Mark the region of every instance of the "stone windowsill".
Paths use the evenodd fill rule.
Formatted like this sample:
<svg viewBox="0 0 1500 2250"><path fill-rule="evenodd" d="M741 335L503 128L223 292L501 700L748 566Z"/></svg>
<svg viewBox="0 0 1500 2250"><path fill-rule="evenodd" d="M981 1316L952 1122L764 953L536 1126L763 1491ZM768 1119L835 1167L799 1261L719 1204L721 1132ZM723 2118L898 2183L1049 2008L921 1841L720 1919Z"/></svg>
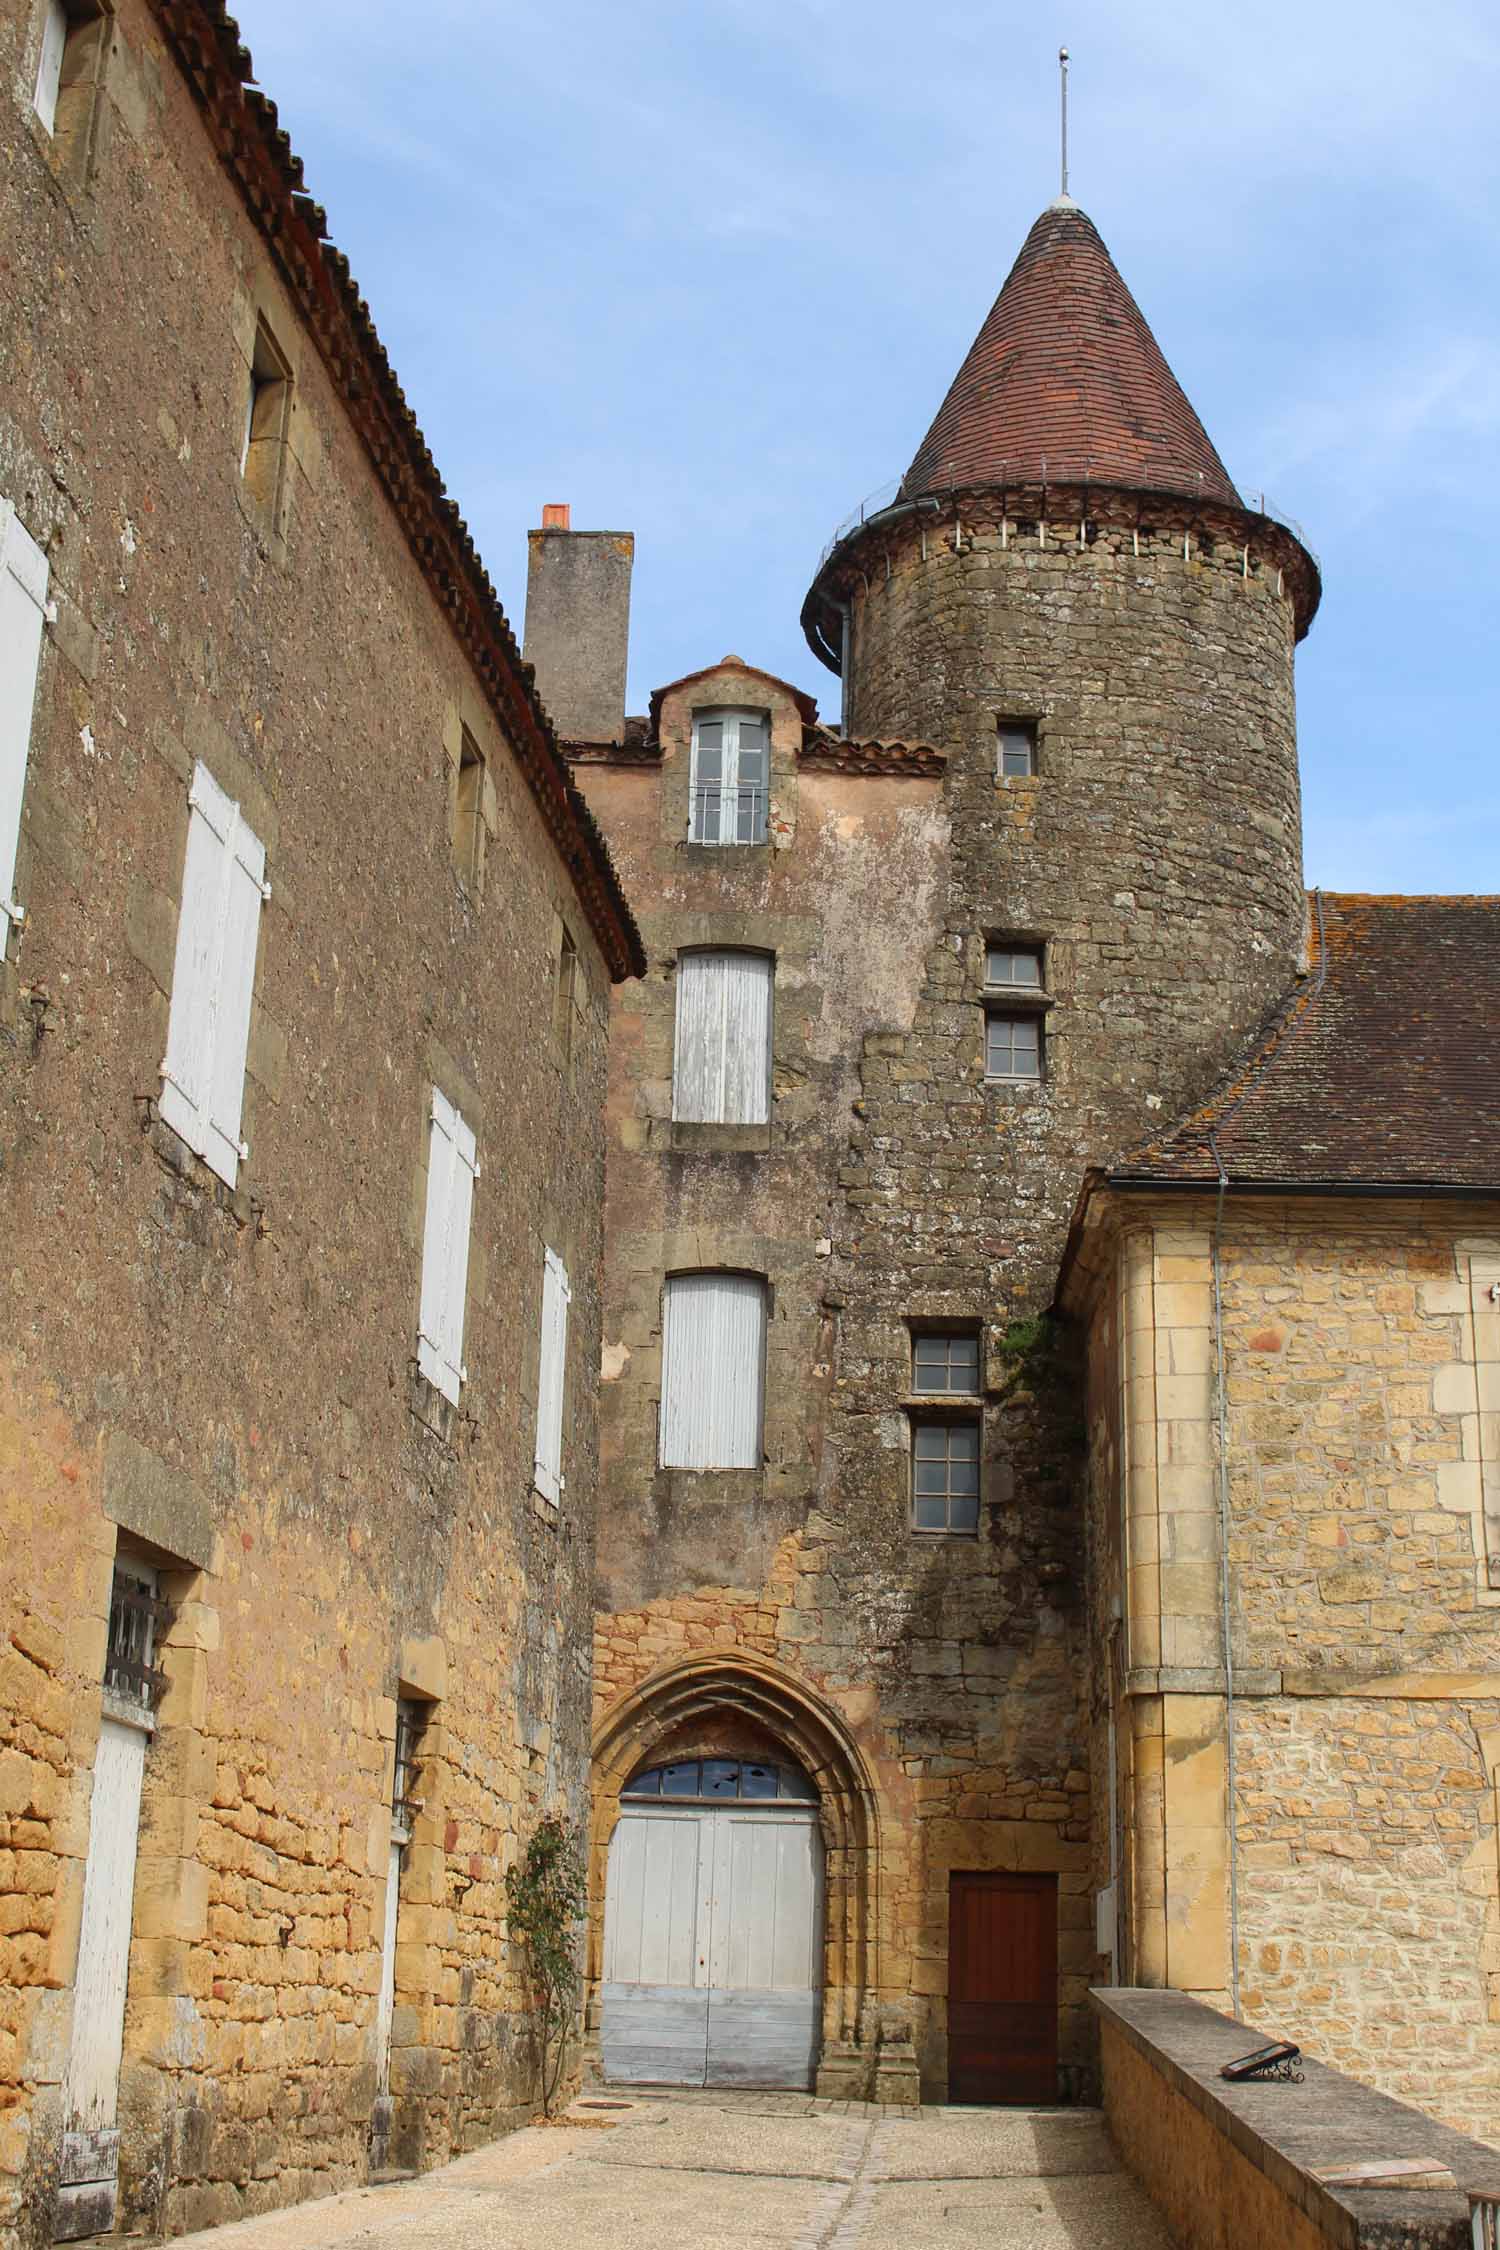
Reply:
<svg viewBox="0 0 1500 2250"><path fill-rule="evenodd" d="M671 1145L674 1151L710 1154L766 1153L771 1147L771 1127L769 1121L753 1124L732 1124L675 1120L671 1123Z"/></svg>

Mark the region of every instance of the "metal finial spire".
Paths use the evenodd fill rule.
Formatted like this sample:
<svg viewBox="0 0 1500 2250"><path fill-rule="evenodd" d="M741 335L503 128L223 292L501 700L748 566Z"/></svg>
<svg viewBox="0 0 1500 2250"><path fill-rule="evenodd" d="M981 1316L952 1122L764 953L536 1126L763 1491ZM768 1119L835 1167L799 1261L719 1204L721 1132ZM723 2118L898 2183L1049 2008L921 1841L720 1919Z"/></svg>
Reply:
<svg viewBox="0 0 1500 2250"><path fill-rule="evenodd" d="M1069 52L1065 46L1059 49L1060 85L1061 159L1061 195L1065 200L1069 194L1068 149L1068 74Z"/></svg>

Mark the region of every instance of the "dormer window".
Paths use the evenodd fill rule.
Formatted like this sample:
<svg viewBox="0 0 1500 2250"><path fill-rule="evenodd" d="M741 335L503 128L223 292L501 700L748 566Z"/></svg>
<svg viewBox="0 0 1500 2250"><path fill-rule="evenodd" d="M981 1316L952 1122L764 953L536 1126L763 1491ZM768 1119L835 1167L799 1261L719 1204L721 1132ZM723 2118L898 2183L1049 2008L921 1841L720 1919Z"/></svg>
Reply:
<svg viewBox="0 0 1500 2250"><path fill-rule="evenodd" d="M769 762L769 729L766 714L716 708L695 713L693 727L689 841L713 845L762 844L767 836Z"/></svg>

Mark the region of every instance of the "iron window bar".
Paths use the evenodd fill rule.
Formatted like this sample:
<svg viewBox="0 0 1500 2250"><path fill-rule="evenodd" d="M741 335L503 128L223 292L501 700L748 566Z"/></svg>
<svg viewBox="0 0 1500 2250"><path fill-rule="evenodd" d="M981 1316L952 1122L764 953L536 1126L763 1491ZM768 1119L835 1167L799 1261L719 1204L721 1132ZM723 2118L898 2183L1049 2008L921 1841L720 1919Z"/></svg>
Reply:
<svg viewBox="0 0 1500 2250"><path fill-rule="evenodd" d="M692 814L689 841L713 845L758 844L766 840L768 805L768 785L761 783L732 784L709 783L696 786L692 795Z"/></svg>
<svg viewBox="0 0 1500 2250"><path fill-rule="evenodd" d="M151 1663L156 1638L170 1618L169 1607L145 1583L117 1571L112 1586L103 1684L109 1691L147 1714L157 1709L167 1686L166 1674Z"/></svg>
<svg viewBox="0 0 1500 2250"><path fill-rule="evenodd" d="M426 1709L412 1699L398 1699L392 1801L393 1826L403 1826L409 1834L425 1802L415 1791L419 1776L421 1746L427 1719Z"/></svg>

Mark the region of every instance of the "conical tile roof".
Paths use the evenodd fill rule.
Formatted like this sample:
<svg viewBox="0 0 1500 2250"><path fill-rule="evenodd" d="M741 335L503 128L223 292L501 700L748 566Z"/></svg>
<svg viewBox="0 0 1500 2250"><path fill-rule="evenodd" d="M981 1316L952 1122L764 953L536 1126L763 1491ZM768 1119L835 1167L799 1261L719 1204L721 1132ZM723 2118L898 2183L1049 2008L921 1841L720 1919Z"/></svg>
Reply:
<svg viewBox="0 0 1500 2250"><path fill-rule="evenodd" d="M1065 197L1042 211L902 482L906 498L956 488L1027 482L1098 483L1192 495L1238 505L1238 496L1208 436L1172 372L1092 222L1078 205Z"/></svg>

